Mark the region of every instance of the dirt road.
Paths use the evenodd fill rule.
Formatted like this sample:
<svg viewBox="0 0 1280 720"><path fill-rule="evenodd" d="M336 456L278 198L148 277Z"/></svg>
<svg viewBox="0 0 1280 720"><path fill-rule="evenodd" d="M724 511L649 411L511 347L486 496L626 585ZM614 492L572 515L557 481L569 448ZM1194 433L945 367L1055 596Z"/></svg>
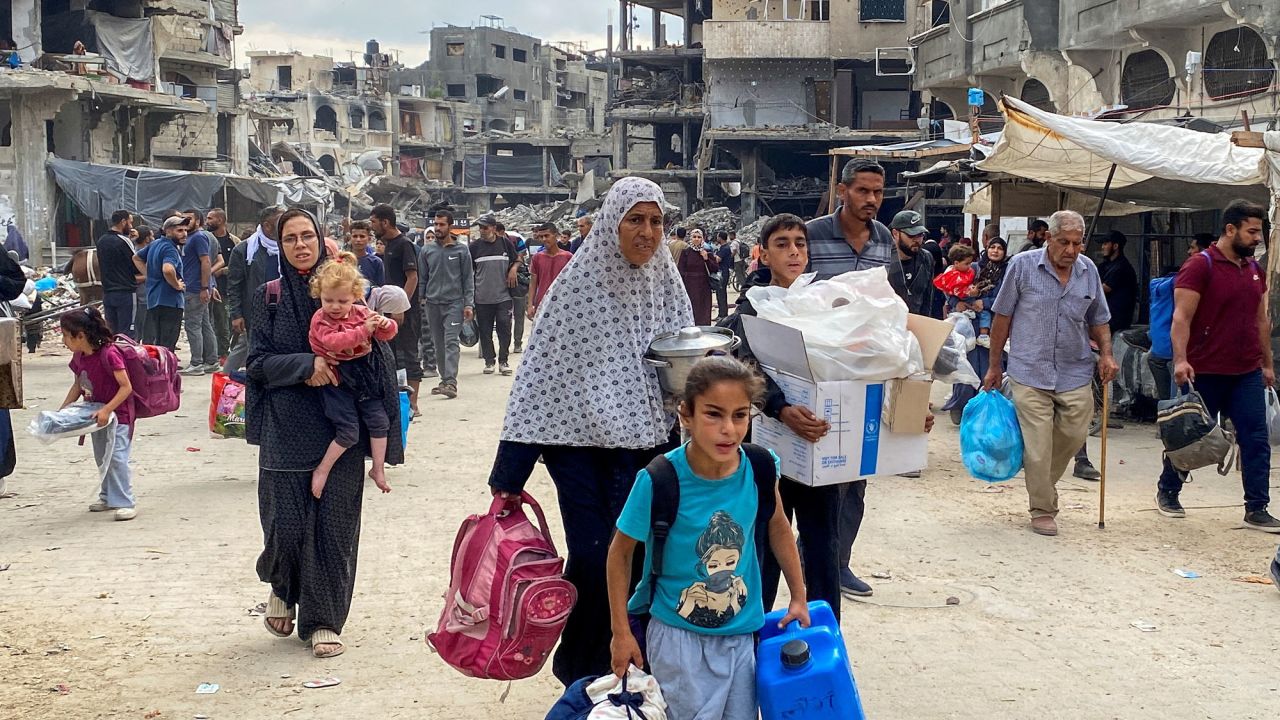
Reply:
<svg viewBox="0 0 1280 720"><path fill-rule="evenodd" d="M409 463L388 473L395 492L385 497L367 487L359 576L343 657L315 661L297 639L273 639L250 611L268 596L252 567L261 542L256 503L256 454L241 442L207 437L208 377L188 380L181 412L140 424L133 457L140 516L127 524L85 511L96 490L91 450L66 441L44 447L19 430L19 466L8 487L18 495L0 503L0 589L0 718L434 718L541 718L561 690L549 673L512 685L504 703L505 684L462 678L424 647L423 634L440 613L451 544L461 518L488 506L485 484L511 379L484 375L474 352L464 352L459 400L423 399L425 418L410 429ZM855 549L855 569L877 588L871 603L845 603L844 628L868 716L880 720L932 718L1271 718L1280 695L1280 592L1236 579L1265 572L1278 538L1242 528L1240 478L1203 475L1182 494L1191 516L1178 522L1152 512L1159 444L1150 425L1113 431L1106 531L1096 529L1098 484L1064 480L1060 537L1038 537L1027 531L1025 492L1017 481L992 488L968 478L959 464L955 429L940 418L924 479L873 479L863 535ZM47 346L25 368L28 409L14 413L14 428L24 428L36 410L56 407L71 380L65 351ZM555 494L541 469L529 489L552 510ZM333 675L342 680L337 688L302 689L303 681ZM195 694L200 683L219 684L215 694ZM1204 577L1184 580L1174 568L1192 569ZM1156 626L1153 633L1134 628L1135 621Z"/></svg>

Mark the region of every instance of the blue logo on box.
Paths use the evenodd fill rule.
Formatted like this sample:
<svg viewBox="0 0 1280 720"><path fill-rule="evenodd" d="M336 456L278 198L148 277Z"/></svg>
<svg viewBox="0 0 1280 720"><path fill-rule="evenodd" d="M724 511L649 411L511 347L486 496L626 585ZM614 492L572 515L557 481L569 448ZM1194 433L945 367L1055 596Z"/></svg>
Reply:
<svg viewBox="0 0 1280 720"><path fill-rule="evenodd" d="M883 404L884 384L868 385L866 392L865 416L861 458L859 475L875 475L878 463L878 446L880 435L880 420Z"/></svg>

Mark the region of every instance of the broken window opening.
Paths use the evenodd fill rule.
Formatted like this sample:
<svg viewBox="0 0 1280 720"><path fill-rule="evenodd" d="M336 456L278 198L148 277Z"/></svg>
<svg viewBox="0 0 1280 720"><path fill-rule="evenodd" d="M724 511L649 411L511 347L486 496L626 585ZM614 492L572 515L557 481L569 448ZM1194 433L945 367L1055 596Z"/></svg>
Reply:
<svg viewBox="0 0 1280 720"><path fill-rule="evenodd" d="M349 112L350 120L350 124L353 129L360 129L364 127L365 113L360 107L352 107Z"/></svg>
<svg viewBox="0 0 1280 720"><path fill-rule="evenodd" d="M513 90L513 99L518 102L523 102L527 101L527 92L524 90Z"/></svg>
<svg viewBox="0 0 1280 720"><path fill-rule="evenodd" d="M292 67L288 65L277 66L277 89L283 91L292 91Z"/></svg>
<svg viewBox="0 0 1280 720"><path fill-rule="evenodd" d="M504 86L504 81L500 78L484 75L476 75L476 88L478 96L486 96L494 94Z"/></svg>
<svg viewBox="0 0 1280 720"><path fill-rule="evenodd" d="M513 48L512 53L512 58L514 62L526 63L528 60L527 55L527 51L522 49Z"/></svg>
<svg viewBox="0 0 1280 720"><path fill-rule="evenodd" d="M368 115L368 129L375 131L387 131L386 117L380 110L371 110Z"/></svg>
<svg viewBox="0 0 1280 720"><path fill-rule="evenodd" d="M446 48L446 55L450 57L460 57L465 55L465 43L459 42L454 42L452 43L447 43Z"/></svg>
<svg viewBox="0 0 1280 720"><path fill-rule="evenodd" d="M493 53L494 57L500 59L506 59L506 47L502 45L496 44L492 44Z"/></svg>
<svg viewBox="0 0 1280 720"><path fill-rule="evenodd" d="M333 108L327 105L322 105L317 108L313 124L314 130L322 130L337 134L338 125L336 112Z"/></svg>
<svg viewBox="0 0 1280 720"><path fill-rule="evenodd" d="M446 95L450 98L458 98L465 99L467 95L466 92L466 84L446 84Z"/></svg>

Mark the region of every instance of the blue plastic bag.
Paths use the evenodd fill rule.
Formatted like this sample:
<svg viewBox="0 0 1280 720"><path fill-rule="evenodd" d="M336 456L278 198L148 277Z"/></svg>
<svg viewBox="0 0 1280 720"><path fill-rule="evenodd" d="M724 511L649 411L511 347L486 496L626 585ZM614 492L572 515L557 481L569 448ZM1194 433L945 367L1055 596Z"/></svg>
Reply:
<svg viewBox="0 0 1280 720"><path fill-rule="evenodd" d="M1014 405L1011 401L998 392L989 391L980 393L965 406L960 427L962 461L966 468L975 478L988 482L1000 482L1008 480L1022 469L1024 445Z"/></svg>

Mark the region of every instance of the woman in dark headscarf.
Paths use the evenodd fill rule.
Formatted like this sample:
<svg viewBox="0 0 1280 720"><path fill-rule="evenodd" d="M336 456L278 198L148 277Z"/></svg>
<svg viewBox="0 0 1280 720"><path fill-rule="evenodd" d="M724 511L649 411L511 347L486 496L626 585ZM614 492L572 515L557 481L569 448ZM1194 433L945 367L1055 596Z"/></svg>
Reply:
<svg viewBox="0 0 1280 720"><path fill-rule="evenodd" d="M609 672L611 631L605 572L607 547L636 475L656 455L674 447L670 436L676 418L666 407L654 370L642 362L649 345L659 335L689 326L693 320L690 303L670 254L663 248L663 193L656 183L628 176L612 186L586 240L544 297L527 351L512 386L497 456L488 482L494 493L521 493L540 455L557 489L568 549L566 575L579 593L553 661L553 674L566 685L584 677Z"/></svg>
<svg viewBox="0 0 1280 720"><path fill-rule="evenodd" d="M977 265L977 273L972 286L975 292L974 299L970 301L976 311L976 316L972 322L975 334L979 339L979 343L968 355L969 361L980 378L984 376L989 366L989 331L992 319L990 310L1002 285L1008 263L1007 242L998 236L990 239ZM958 425L967 402L977 395L977 389L963 383L953 385L951 397L943 408L949 411L953 423ZM987 343L983 343L982 337L988 337Z"/></svg>
<svg viewBox="0 0 1280 720"><path fill-rule="evenodd" d="M265 547L257 562L258 576L272 586L265 621L268 631L283 638L293 634L296 616L299 636L310 643L315 657L332 657L344 651L339 637L349 611L355 579L364 474L364 459L368 451L367 433L335 463L320 498L312 496L311 475L336 432L323 412L321 386L338 382L327 361L313 353L308 338L310 322L321 303L310 295L310 279L314 270L329 259L317 221L304 210L292 209L279 219L280 279L257 288L249 308L250 348L248 361L247 442L259 446L259 507ZM394 362L385 343L375 341L372 356L381 382L379 388L392 425L388 434L387 464L403 463Z"/></svg>

